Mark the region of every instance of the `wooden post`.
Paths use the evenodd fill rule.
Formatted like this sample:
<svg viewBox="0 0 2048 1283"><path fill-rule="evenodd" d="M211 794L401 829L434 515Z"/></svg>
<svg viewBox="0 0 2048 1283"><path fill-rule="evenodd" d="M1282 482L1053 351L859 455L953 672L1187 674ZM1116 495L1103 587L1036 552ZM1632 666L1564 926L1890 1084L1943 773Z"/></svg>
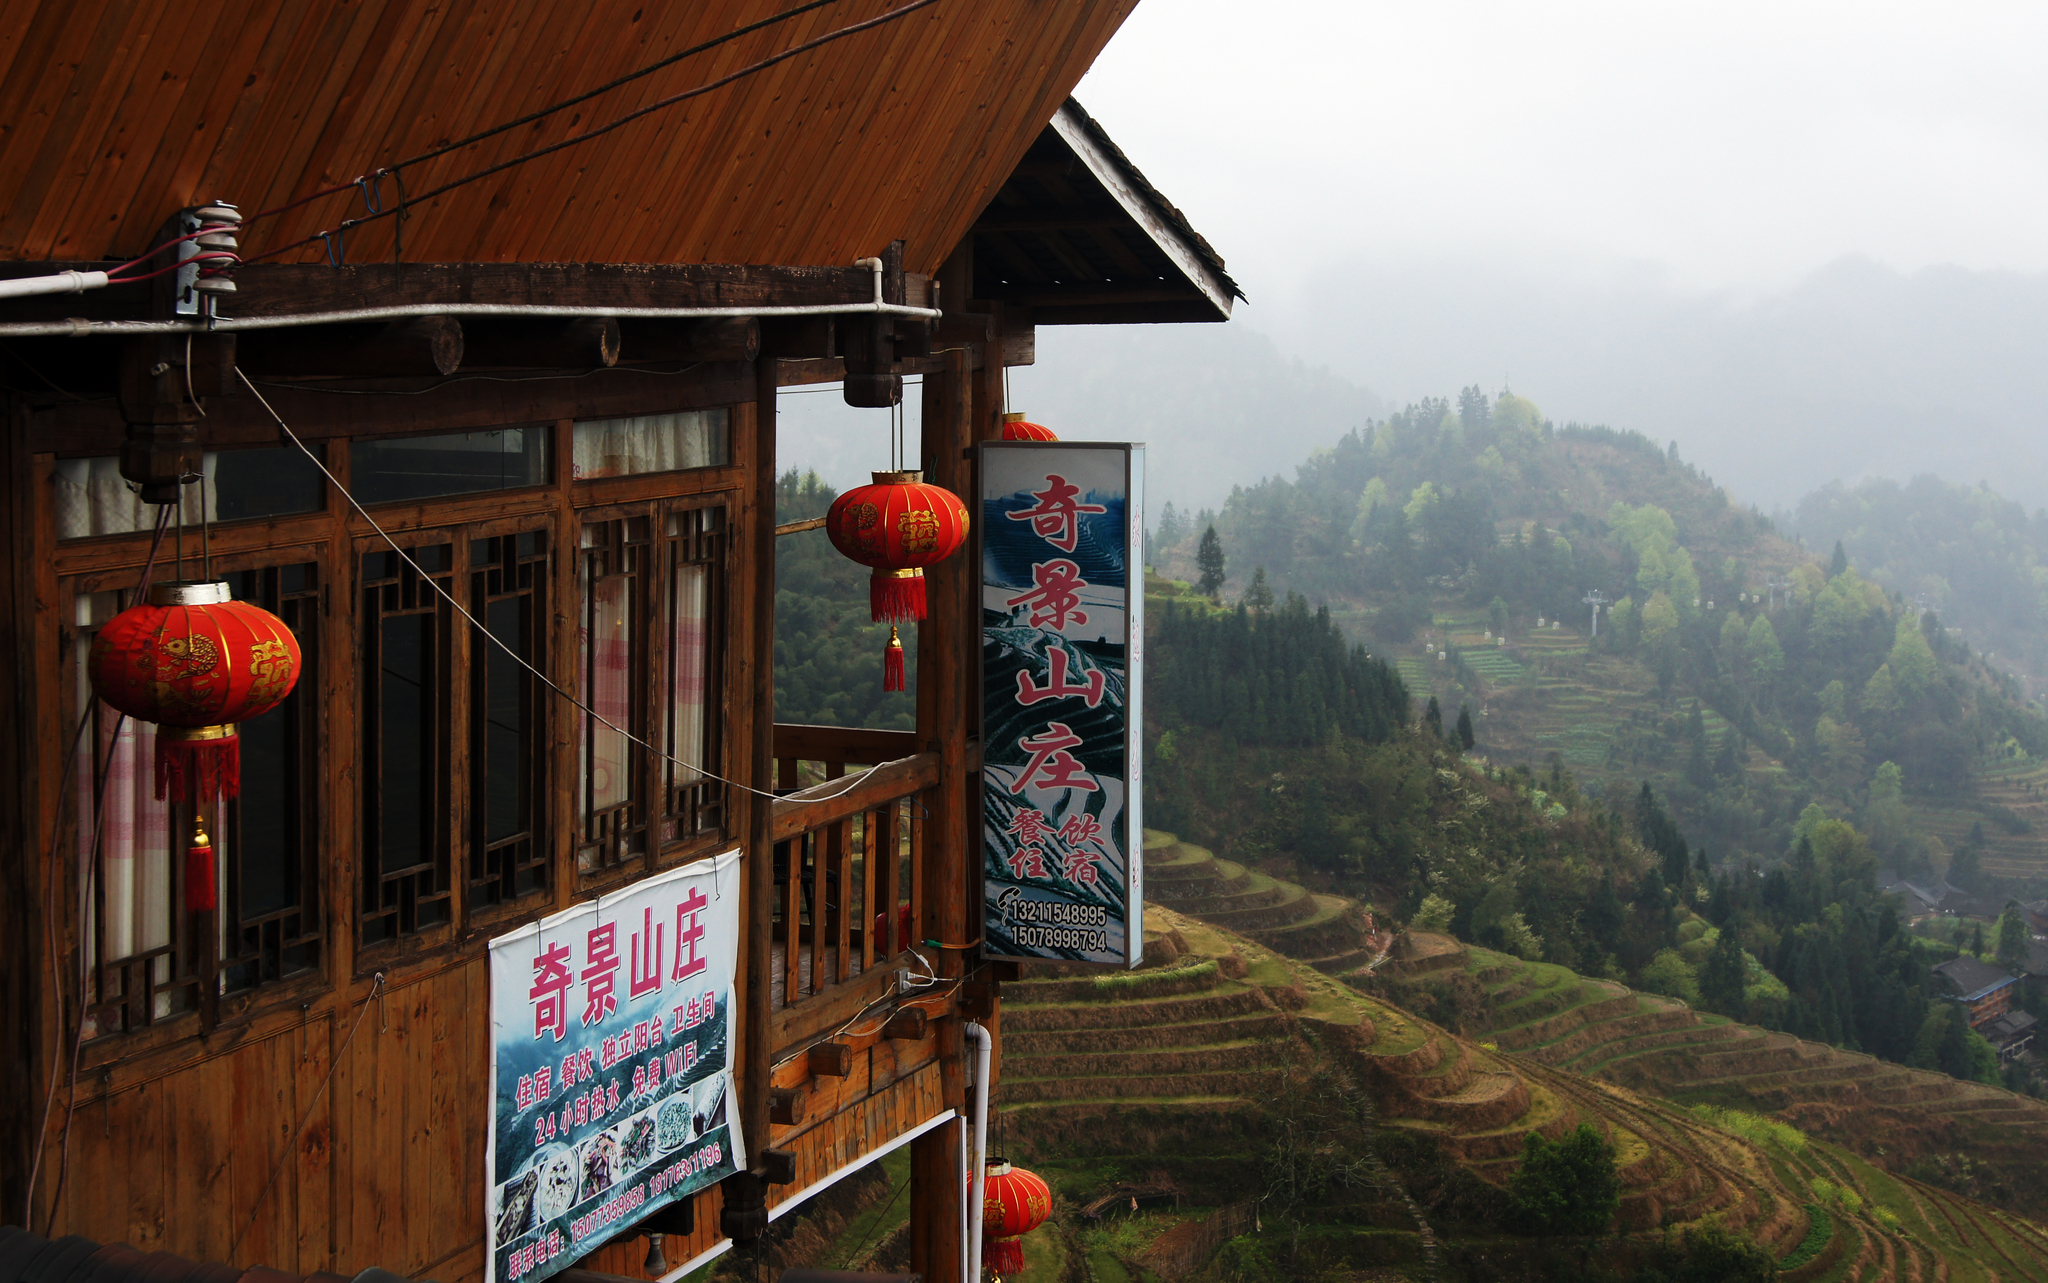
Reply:
<svg viewBox="0 0 2048 1283"><path fill-rule="evenodd" d="M752 501L747 535L752 593L751 662L752 741L748 768L741 777L764 792L774 788L774 721L773 674L777 363L772 353L764 353L756 363L756 442L753 460ZM746 1144L758 1154L769 1146L773 1047L770 998L773 895L772 799L758 793L749 795L745 876L747 917L746 998L739 1115ZM766 1231L765 1180L757 1162L756 1169L727 1178L721 1228L728 1237L749 1244ZM795 931L789 935L794 952Z"/></svg>
<svg viewBox="0 0 2048 1283"><path fill-rule="evenodd" d="M930 793L930 815L924 829L926 845L923 937L942 942L935 959L940 976L961 976L975 955L969 904L977 878L978 846L969 841L967 716L975 675L976 570L970 550L926 570L928 617L917 629L919 735L925 749L941 755L940 779ZM912 1267L933 1283L956 1280L964 1225L960 1225L958 1159L964 1124L960 1120L932 1130L912 1142ZM978 520L965 449L973 439L966 351L947 352L944 370L928 374L924 383L921 454L927 481L953 491L967 501L971 520ZM961 1021L949 1018L938 1024L942 1104L966 1114L967 1102Z"/></svg>

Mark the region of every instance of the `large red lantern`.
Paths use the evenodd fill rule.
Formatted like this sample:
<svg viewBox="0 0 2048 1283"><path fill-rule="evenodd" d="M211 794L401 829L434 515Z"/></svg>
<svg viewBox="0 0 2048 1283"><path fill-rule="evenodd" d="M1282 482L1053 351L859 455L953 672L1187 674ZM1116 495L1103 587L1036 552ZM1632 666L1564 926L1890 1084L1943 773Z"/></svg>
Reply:
<svg viewBox="0 0 2048 1283"><path fill-rule="evenodd" d="M1052 430L1042 425L1027 421L1022 412L1007 412L1003 416L1000 438L1005 441L1057 441L1058 437Z"/></svg>
<svg viewBox="0 0 2048 1283"><path fill-rule="evenodd" d="M234 724L268 713L289 695L299 672L301 653L292 631L280 618L254 605L233 600L223 582L161 582L151 586L147 602L122 612L100 630L89 656L88 675L95 692L110 706L139 720L156 724L155 794L160 799L173 790L197 800L239 794L239 742Z"/></svg>
<svg viewBox="0 0 2048 1283"><path fill-rule="evenodd" d="M833 546L849 559L874 568L870 581L871 618L876 622L924 619L927 610L923 567L941 562L955 553L967 537L969 521L964 503L948 490L924 483L918 471L874 472L872 485L858 487L841 495L827 512L826 529ZM903 649L894 628L885 655L885 691L903 689Z"/></svg>
<svg viewBox="0 0 2048 1283"><path fill-rule="evenodd" d="M998 1276L1014 1276L1024 1268L1021 1237L1046 1222L1052 1206L1050 1187L1037 1175L996 1159L986 1164L983 1187L983 1208L982 1259L984 1267Z"/></svg>

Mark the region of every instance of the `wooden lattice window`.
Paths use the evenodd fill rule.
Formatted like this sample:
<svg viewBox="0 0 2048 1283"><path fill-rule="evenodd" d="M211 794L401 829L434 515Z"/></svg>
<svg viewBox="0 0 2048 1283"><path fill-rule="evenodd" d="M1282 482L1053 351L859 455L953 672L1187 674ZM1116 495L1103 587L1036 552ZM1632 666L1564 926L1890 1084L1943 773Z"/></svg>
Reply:
<svg viewBox="0 0 2048 1283"><path fill-rule="evenodd" d="M467 877L470 906L504 904L548 887L549 860L545 839L548 693L535 671L546 672L548 537L544 532L529 531L471 541L469 548L470 610L489 636L472 632L470 643L470 835Z"/></svg>
<svg viewBox="0 0 2048 1283"><path fill-rule="evenodd" d="M184 851L192 833L193 813L185 798L158 800L154 793L154 729L91 701L84 660L99 629L119 612L125 593L116 589L76 593L72 645L78 705L90 719L74 772L76 854L88 882L86 1037L99 1037L146 1027L197 1009L209 988L218 994L249 990L313 970L322 960L318 828L320 781L317 729L320 593L315 565L297 564L227 574L235 598L254 602L280 615L294 631L304 658L300 681L286 701L266 715L241 724L241 795L234 801L206 801L199 807L217 854L216 911L186 912Z"/></svg>
<svg viewBox="0 0 2048 1283"><path fill-rule="evenodd" d="M319 818L320 780L318 717L319 665L318 627L322 597L315 564L298 564L226 575L235 599L254 602L283 618L299 642L302 661L295 689L279 707L240 726L242 772L239 797L230 803L216 843L227 876L222 908L220 967L224 993L245 989L312 969L319 964L321 939Z"/></svg>
<svg viewBox="0 0 2048 1283"><path fill-rule="evenodd" d="M365 944L398 938L450 920L450 610L425 579L433 578L446 590L453 583L453 545L445 542L408 549L424 576L390 550L366 553L361 560L361 672L359 693L362 722L362 938Z"/></svg>

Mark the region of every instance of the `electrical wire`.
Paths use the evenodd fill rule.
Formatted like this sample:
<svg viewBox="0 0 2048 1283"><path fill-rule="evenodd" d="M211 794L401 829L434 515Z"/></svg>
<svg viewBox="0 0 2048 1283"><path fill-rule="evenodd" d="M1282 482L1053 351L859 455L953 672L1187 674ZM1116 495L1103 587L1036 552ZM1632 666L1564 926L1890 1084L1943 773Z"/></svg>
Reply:
<svg viewBox="0 0 2048 1283"><path fill-rule="evenodd" d="M409 204L422 204L470 183L603 136L645 116L724 87L787 60L837 40L880 26L937 3L937 0L911 0L907 4L870 19L840 27L699 86L665 97L597 127L486 167L409 198ZM341 224L244 260L248 262L262 261L349 231L400 211L400 205L372 211L360 218L344 220Z"/></svg>
<svg viewBox="0 0 2048 1283"><path fill-rule="evenodd" d="M248 216L243 224L279 214L321 198L359 188L387 174L397 178L398 172L539 120L644 77L684 59L770 26L838 1L834 0L812 0L805 4L775 14L679 52L585 92L504 123L400 161L394 162L353 180L331 186ZM401 207L411 201L403 195L401 181Z"/></svg>
<svg viewBox="0 0 2048 1283"><path fill-rule="evenodd" d="M472 381L515 383L585 378L620 368L600 366L570 373L552 373L516 376L475 374L446 376L422 388L399 390L326 387L311 384L282 382L275 380L255 380L259 385L284 390L311 392L332 395L380 396L413 396L426 394L447 386ZM670 376L686 374L698 368L703 362L693 362L674 369L657 369L635 366L619 372L641 373Z"/></svg>
<svg viewBox="0 0 2048 1283"><path fill-rule="evenodd" d="M372 529L412 571L470 625L556 695L608 729L655 755L658 759L771 801L809 804L830 801L846 795L880 765L870 766L848 777L845 786L832 794L785 797L771 790L759 789L704 770L700 765L673 756L603 716L560 685L486 628L382 528L346 487L326 467L324 461L297 436L248 377L237 368L237 376L264 407L287 439L303 453Z"/></svg>
<svg viewBox="0 0 2048 1283"><path fill-rule="evenodd" d="M80 904L81 965L79 975L79 1012L72 1054L69 1101L65 1119L59 1175L51 1200L52 1228L68 1162L68 1138L75 1107L77 1064L83 1037L87 976L82 946L85 916L89 909L93 873L96 868L107 765L96 768L95 821L94 842L87 859ZM50 963L53 1004L59 1014L59 1033L64 1005L56 933L57 849L64 829L60 822L53 825L51 841L44 865L46 871L45 916ZM22 1226L31 1226L34 1190L47 1142L49 1123L57 1092L60 1045L53 1042L49 1084L25 1190ZM79 749L99 701L95 694L83 709L59 780L58 797L63 797L76 767ZM160 552L170 517L168 507L159 510L155 537L129 605L139 604ZM109 764L122 727L119 720L105 752Z"/></svg>

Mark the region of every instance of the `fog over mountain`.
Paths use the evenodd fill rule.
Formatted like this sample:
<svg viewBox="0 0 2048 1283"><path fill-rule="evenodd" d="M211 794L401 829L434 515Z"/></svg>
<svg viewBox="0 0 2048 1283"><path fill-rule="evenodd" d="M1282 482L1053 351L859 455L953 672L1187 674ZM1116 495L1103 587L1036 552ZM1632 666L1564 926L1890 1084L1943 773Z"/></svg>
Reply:
<svg viewBox="0 0 2048 1283"><path fill-rule="evenodd" d="M1041 328L1036 367L1012 373L1015 404L1072 436L1150 441L1152 505L1215 506L1247 475L1291 473L1315 446L1329 444L1364 417L1474 383L1494 394L1506 383L1557 421L1599 422L1671 441L1745 503L1780 509L1830 481L1927 473L1990 486L2031 509L2048 505L2048 365L2038 353L2048 329L2048 275L1940 267L1905 275L1864 258L1842 258L1781 293L1752 298L1684 291L1653 270L1612 264L1605 271L1442 262L1332 268L1309 293L1264 315L1254 300L1226 326L1142 330Z"/></svg>

